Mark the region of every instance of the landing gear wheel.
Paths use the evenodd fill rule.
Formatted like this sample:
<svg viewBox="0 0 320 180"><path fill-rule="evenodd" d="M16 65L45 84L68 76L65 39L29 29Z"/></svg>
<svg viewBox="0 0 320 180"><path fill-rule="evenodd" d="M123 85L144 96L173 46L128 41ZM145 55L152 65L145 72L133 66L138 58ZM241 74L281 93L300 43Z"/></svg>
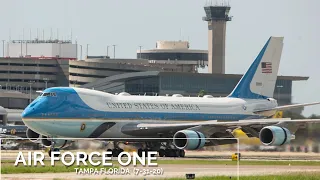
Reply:
<svg viewBox="0 0 320 180"><path fill-rule="evenodd" d="M80 154L80 158L84 159L85 161L88 159L88 154L86 158L84 158L85 156L84 154Z"/></svg>
<svg viewBox="0 0 320 180"><path fill-rule="evenodd" d="M112 155L113 157L117 157L118 156L118 152L117 149L113 149L112 151Z"/></svg>
<svg viewBox="0 0 320 180"><path fill-rule="evenodd" d="M143 151L140 147L138 150L138 156L141 157L142 157L142 151Z"/></svg>
<svg viewBox="0 0 320 180"><path fill-rule="evenodd" d="M174 149L170 149L170 157L176 157L176 150Z"/></svg>
<svg viewBox="0 0 320 180"><path fill-rule="evenodd" d="M51 149L51 147L48 152L50 158L51 156L51 152L58 152L61 150L59 148L55 148ZM59 154L54 154L54 157L58 157L61 155Z"/></svg>
<svg viewBox="0 0 320 180"><path fill-rule="evenodd" d="M180 149L179 152L179 157L185 157L185 151Z"/></svg>
<svg viewBox="0 0 320 180"><path fill-rule="evenodd" d="M123 153L123 149L113 149L112 152L112 156L114 157L118 157L118 156L122 151Z"/></svg>
<svg viewBox="0 0 320 180"><path fill-rule="evenodd" d="M109 157L112 157L113 152L112 154L112 149L107 149L107 152L111 152L111 153L106 155Z"/></svg>
<svg viewBox="0 0 320 180"><path fill-rule="evenodd" d="M174 157L174 150L172 149L166 149L165 152L165 156L168 157Z"/></svg>
<svg viewBox="0 0 320 180"><path fill-rule="evenodd" d="M146 158L149 150L149 149L144 149L143 152L145 152L145 156Z"/></svg>
<svg viewBox="0 0 320 180"><path fill-rule="evenodd" d="M174 149L174 157L180 157L180 149Z"/></svg>
<svg viewBox="0 0 320 180"><path fill-rule="evenodd" d="M159 157L164 157L165 155L165 150L163 149L161 149L158 151Z"/></svg>
<svg viewBox="0 0 320 180"><path fill-rule="evenodd" d="M148 152L152 152L153 150L150 148L146 149L145 150L145 156L148 157ZM150 154L150 157L155 157L157 155L155 154Z"/></svg>

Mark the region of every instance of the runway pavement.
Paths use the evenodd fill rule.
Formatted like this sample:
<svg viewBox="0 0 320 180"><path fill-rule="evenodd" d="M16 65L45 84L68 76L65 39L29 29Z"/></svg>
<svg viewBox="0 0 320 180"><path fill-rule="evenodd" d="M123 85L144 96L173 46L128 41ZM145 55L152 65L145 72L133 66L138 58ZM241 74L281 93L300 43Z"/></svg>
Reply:
<svg viewBox="0 0 320 180"><path fill-rule="evenodd" d="M93 179L102 179L106 177L114 179L152 179L161 178L178 177L185 178L185 174L190 173L194 173L196 177L203 176L210 176L223 175L236 177L238 174L238 165L229 165L223 164L219 165L201 164L203 165L187 164L177 164L173 165L167 164L159 164L159 166L146 168L138 167L141 170L145 170L139 173L139 175L135 175L134 167L131 166L127 167L130 173L126 175L105 175L104 171L100 172L100 168L98 169L99 173L89 175L77 174L76 170L71 173L45 173L23 174L2 174L1 179L19 180L32 179L32 180L39 179L77 179L86 178ZM300 172L315 171L320 173L320 166L300 166L280 165L275 166L255 165L239 165L239 175L257 175L280 174L294 172ZM270 160L276 159L285 160L289 159L292 160L309 160L320 161L320 154L314 153L302 153L280 152L241 152L242 159ZM157 158L162 159L188 159L186 160L195 159L211 160L220 159L226 159L230 160L232 151L219 152L203 151L198 152L190 151L186 151L186 158ZM15 160L18 153L18 151L7 151L1 150L1 160ZM143 175L147 170L145 169L149 169L149 171L157 170L164 173L161 175ZM23 151L25 155L28 151Z"/></svg>
<svg viewBox="0 0 320 180"><path fill-rule="evenodd" d="M315 153L293 152L252 152L248 151L241 152L240 150L242 160L301 160L316 161L320 161L320 153ZM186 151L186 157L182 158L174 158L175 159L200 159L209 160L207 159L216 160L230 160L232 154L236 152L232 151L222 151L224 152L218 151ZM15 160L17 156L19 151L15 150L1 150L1 160ZM24 150L22 151L25 157L28 151ZM158 159L163 159L165 160L170 159L174 159L172 158L167 158L163 157L165 158L160 158ZM83 151L89 153L93 151ZM48 156L46 159L49 160ZM60 152L63 153L63 151Z"/></svg>
<svg viewBox="0 0 320 180"><path fill-rule="evenodd" d="M159 167L145 168L146 169L163 168L163 175L151 175L143 176L142 174L138 175L134 175L134 172L126 175L112 175L100 174L84 175L76 174L76 172L68 173L48 173L26 174L3 174L1 179L12 180L23 180L28 179L37 180L44 179L48 180L57 179L79 179L83 178L90 179L101 179L105 178L118 179L143 179L141 178L149 179L178 177L185 178L185 174L190 173L194 173L196 177L203 176L212 176L223 175L237 177L238 173L237 165L172 165L159 165ZM281 174L293 172L320 172L320 166L263 166L243 165L239 167L239 175L260 175L277 174ZM132 172L133 172L133 166L127 168ZM138 168L142 169L141 167Z"/></svg>

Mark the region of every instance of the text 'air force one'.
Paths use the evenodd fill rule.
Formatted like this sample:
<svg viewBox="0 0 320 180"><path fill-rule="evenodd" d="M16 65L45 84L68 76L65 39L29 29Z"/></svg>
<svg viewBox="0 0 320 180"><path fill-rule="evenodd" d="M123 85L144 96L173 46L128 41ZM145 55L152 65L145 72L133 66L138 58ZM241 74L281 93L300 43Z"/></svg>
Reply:
<svg viewBox="0 0 320 180"><path fill-rule="evenodd" d="M139 96L122 93L117 95L89 89L68 87L56 87L47 89L25 109L22 115L24 123L28 126L27 137L31 140L36 141L42 138L41 143L55 151L68 145L72 142L71 138L120 138L113 149L109 149L116 157L122 150L116 145L120 142L136 142L143 143L145 148L137 150L139 154L146 150L157 150L160 156L184 156L184 150L195 150L208 145L219 145L237 143L237 139L230 139L234 137L232 131L240 128L250 137L258 137L264 145L279 146L290 142L299 126L308 123L315 123L320 121L312 120L267 119L275 114L277 110L284 110L296 107L319 104L320 102L282 106L278 106L277 101L272 98L274 91L283 45L283 37L270 37L248 70L231 93L226 97L217 98L212 96L196 97L184 97L180 95L166 96ZM165 140L147 140L142 138L161 138ZM208 138L231 138L227 139L206 139ZM54 138L63 138L64 140Z"/></svg>

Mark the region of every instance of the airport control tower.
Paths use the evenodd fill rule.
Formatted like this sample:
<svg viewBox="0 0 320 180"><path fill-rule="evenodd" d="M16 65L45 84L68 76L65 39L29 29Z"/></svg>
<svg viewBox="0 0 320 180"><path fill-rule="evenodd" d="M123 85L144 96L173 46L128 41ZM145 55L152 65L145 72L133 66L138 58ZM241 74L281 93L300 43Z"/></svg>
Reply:
<svg viewBox="0 0 320 180"><path fill-rule="evenodd" d="M227 21L231 21L232 18L228 15L231 8L229 5L225 6L226 5L217 5L215 6L205 6L204 8L206 15L203 19L203 20L208 22L208 67L209 73L217 73L224 74L225 72L225 47L226 27L226 23Z"/></svg>

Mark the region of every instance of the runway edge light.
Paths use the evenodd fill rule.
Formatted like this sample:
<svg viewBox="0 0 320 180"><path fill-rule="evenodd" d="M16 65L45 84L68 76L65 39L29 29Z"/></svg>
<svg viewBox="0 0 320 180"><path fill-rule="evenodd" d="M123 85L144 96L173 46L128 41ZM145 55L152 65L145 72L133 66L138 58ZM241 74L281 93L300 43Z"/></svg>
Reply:
<svg viewBox="0 0 320 180"><path fill-rule="evenodd" d="M186 174L186 179L195 179L195 174Z"/></svg>

